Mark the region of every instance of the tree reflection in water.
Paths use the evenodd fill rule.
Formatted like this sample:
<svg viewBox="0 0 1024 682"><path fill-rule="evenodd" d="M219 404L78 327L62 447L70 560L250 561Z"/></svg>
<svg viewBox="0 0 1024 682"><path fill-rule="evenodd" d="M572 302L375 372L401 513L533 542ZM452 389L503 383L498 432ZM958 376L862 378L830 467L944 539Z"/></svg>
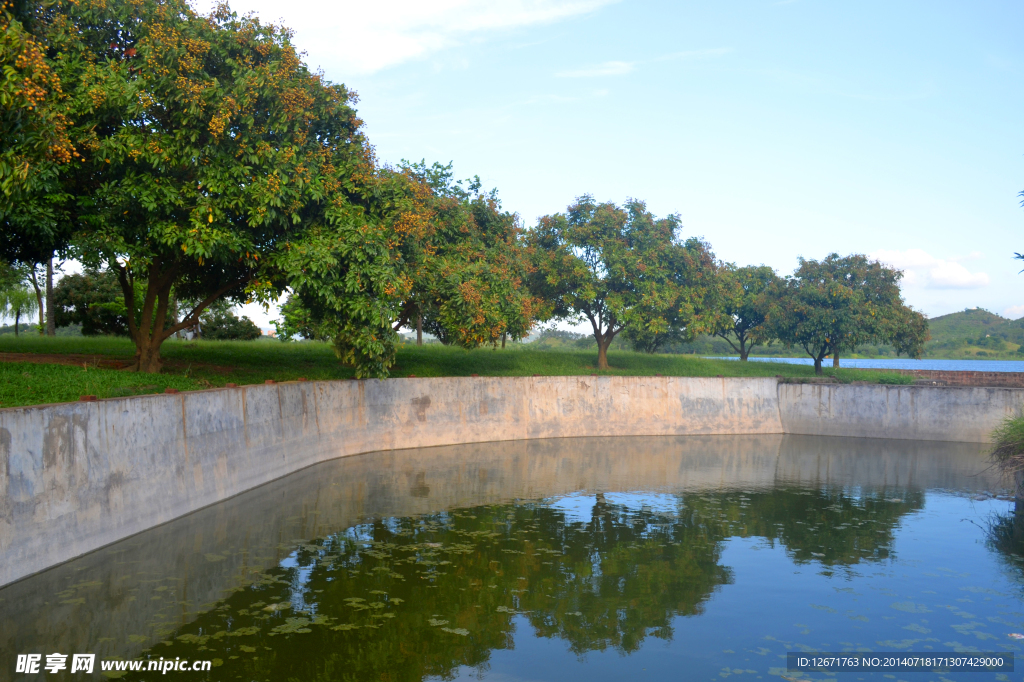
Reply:
<svg viewBox="0 0 1024 682"><path fill-rule="evenodd" d="M1013 511L1006 514L995 514L987 527L987 543L1000 557L1015 576L1018 583L1024 584L1024 500L1016 498Z"/></svg>
<svg viewBox="0 0 1024 682"><path fill-rule="evenodd" d="M828 570L887 559L892 551L893 530L903 515L922 506L924 493L888 490L854 496L841 489L779 489L678 495L674 512L615 503L598 493L587 521L573 521L561 508L542 502L479 507L420 517L384 518L299 546L279 568L264 574L147 652L152 657L217 660L210 679L419 681L428 676L451 677L460 666L485 668L492 650L514 648L516 636L561 638L576 655L610 648L625 654L639 650L647 637L671 639L673 618L700 615L714 592L731 581L731 570L720 563L725 539L757 536L784 545L796 563L817 561Z"/></svg>

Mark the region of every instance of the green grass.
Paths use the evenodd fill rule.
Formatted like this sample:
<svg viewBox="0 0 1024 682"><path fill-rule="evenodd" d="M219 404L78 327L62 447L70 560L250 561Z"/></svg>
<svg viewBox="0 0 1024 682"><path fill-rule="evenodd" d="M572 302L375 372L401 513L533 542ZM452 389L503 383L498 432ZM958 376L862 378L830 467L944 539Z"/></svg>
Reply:
<svg viewBox="0 0 1024 682"><path fill-rule="evenodd" d="M78 358L78 365L0 362L0 408L78 400L83 394L105 398L162 392L167 388L194 390L222 386L231 381L240 385L305 378L311 380L344 379L353 377L353 371L339 363L329 345L321 343L239 342L210 341L203 342L169 341L161 348L166 367L160 375L150 375L98 367L94 357ZM794 380L812 379L812 366L708 359L687 355L652 355L623 351L609 352L610 371L596 371L596 350L542 350L516 344L504 350L485 348L470 351L433 344L420 347L411 344L400 346L391 376L441 377L446 376L616 375L633 376L714 376L739 377L782 376ZM51 337L3 335L0 339L0 353L102 356L103 360L129 362L134 354L134 347L127 339L107 337ZM843 382L860 381L910 384L913 379L892 372L827 368L825 373Z"/></svg>
<svg viewBox="0 0 1024 682"><path fill-rule="evenodd" d="M1004 474L1012 476L1024 470L1024 413L1006 419L992 434L994 445L991 455L995 464Z"/></svg>

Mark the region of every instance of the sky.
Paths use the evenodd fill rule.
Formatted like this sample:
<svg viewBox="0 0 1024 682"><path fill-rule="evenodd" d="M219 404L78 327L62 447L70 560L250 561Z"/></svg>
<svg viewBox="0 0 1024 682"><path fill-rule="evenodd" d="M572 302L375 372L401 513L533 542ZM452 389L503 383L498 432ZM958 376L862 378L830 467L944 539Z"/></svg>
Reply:
<svg viewBox="0 0 1024 682"><path fill-rule="evenodd" d="M477 175L529 226L588 192L600 201L644 200L655 215L679 214L685 236L703 236L720 259L740 265L767 263L783 275L793 272L799 259L862 253L904 270L904 297L930 318L976 306L1013 318L1024 317L1024 263L1012 257L1024 248L1024 212L1018 195L1024 188L1024 88L1023 2L830 2L811 0L725 0L721 2L569 0L378 0L374 2L237 0L231 8L291 27L309 65L359 93L358 110L380 161L418 160L452 162L458 177ZM251 306L245 312L264 327L272 316Z"/></svg>

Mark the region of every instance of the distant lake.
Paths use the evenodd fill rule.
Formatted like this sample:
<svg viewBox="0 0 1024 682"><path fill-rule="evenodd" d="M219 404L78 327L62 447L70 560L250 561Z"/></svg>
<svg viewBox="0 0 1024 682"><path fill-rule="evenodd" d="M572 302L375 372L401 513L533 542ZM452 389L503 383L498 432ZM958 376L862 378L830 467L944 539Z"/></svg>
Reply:
<svg viewBox="0 0 1024 682"><path fill-rule="evenodd" d="M840 358L840 368L908 369L958 371L999 372L1024 372L1024 361L987 360L924 359L918 360L902 358L898 359L846 359ZM792 358L756 357L750 356L750 361L813 365L812 358ZM823 362L823 367L831 367L833 362L829 359ZM715 359L740 360L738 357L716 357Z"/></svg>

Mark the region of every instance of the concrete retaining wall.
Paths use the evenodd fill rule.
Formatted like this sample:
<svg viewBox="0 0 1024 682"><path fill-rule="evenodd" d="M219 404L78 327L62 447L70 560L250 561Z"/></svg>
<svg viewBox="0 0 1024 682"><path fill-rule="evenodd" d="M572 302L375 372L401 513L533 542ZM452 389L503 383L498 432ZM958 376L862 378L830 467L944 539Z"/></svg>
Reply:
<svg viewBox="0 0 1024 682"><path fill-rule="evenodd" d="M1005 418L1018 412L1024 404L1024 390L1003 388L900 386L871 385L795 384L780 383L778 387L780 415L785 433L794 434L984 443L988 441L992 430Z"/></svg>
<svg viewBox="0 0 1024 682"><path fill-rule="evenodd" d="M640 436L798 433L981 442L997 422L1024 402L1024 390L869 386L777 385L776 379L747 379L648 377L547 377L411 379L290 383L0 410L0 586L327 459L380 450L482 442L587 436Z"/></svg>

